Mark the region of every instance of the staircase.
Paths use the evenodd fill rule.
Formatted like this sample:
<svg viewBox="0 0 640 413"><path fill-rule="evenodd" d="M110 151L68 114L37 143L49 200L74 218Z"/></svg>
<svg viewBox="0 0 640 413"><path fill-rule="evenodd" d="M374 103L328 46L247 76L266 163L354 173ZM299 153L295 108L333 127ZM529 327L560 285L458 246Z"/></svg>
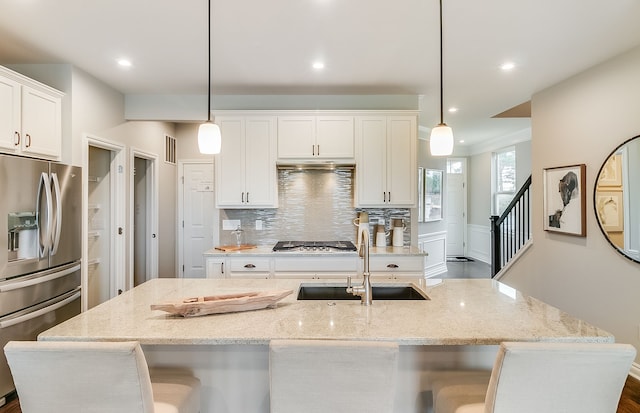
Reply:
<svg viewBox="0 0 640 413"><path fill-rule="evenodd" d="M516 194L511 202L500 216L491 216L491 276L495 277L498 273L526 244L531 238L530 190L531 184L531 175Z"/></svg>

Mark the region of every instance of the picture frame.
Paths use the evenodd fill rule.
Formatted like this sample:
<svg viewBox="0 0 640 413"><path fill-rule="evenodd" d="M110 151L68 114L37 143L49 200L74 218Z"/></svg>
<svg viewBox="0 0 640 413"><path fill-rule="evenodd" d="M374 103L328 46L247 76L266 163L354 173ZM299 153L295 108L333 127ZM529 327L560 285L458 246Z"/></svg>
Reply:
<svg viewBox="0 0 640 413"><path fill-rule="evenodd" d="M623 191L598 191L595 196L595 207L598 218L603 229L608 232L619 232L623 231L624 225L624 216Z"/></svg>
<svg viewBox="0 0 640 413"><path fill-rule="evenodd" d="M417 178L418 186L418 222L425 222L424 207L424 179L425 173L423 167L418 167L418 180Z"/></svg>
<svg viewBox="0 0 640 413"><path fill-rule="evenodd" d="M597 185L600 187L621 187L622 183L622 154L613 154L605 163L602 168L601 172L598 179Z"/></svg>
<svg viewBox="0 0 640 413"><path fill-rule="evenodd" d="M442 220L443 218L442 203L443 193L442 195L443 181L443 170L427 169L425 171L424 189L425 193L424 198L424 221L427 222Z"/></svg>
<svg viewBox="0 0 640 413"><path fill-rule="evenodd" d="M545 231L562 233L582 237L586 237L586 164L581 164L567 166L547 168L543 169L543 227Z"/></svg>

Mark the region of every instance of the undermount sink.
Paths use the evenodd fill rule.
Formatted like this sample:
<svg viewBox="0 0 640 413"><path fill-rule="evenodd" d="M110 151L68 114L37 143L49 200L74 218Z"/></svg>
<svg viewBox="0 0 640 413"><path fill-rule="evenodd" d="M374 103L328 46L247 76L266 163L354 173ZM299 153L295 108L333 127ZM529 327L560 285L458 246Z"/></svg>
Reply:
<svg viewBox="0 0 640 413"><path fill-rule="evenodd" d="M346 284L340 285L301 284L298 293L297 300L362 300L359 296L352 295L346 291ZM396 285L374 285L372 288L372 300L428 300L428 297L410 284Z"/></svg>

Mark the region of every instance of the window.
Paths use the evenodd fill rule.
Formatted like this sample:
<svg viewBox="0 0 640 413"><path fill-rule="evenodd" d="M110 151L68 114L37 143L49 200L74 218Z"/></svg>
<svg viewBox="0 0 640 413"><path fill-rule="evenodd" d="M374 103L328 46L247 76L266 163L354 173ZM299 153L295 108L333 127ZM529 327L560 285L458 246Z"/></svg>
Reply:
<svg viewBox="0 0 640 413"><path fill-rule="evenodd" d="M493 210L495 215L500 215L505 209L511 201L517 190L516 183L516 155L515 148L511 147L494 153L493 158L493 168L492 172L493 178Z"/></svg>

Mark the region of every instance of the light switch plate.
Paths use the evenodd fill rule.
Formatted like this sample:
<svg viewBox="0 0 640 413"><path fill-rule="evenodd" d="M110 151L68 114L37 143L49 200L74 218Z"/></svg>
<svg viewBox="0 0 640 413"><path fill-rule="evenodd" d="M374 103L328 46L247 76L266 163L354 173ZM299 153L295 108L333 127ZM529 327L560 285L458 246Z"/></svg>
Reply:
<svg viewBox="0 0 640 413"><path fill-rule="evenodd" d="M263 224L262 220L256 220L255 223L255 229L258 230L263 230Z"/></svg>
<svg viewBox="0 0 640 413"><path fill-rule="evenodd" d="M223 230L234 230L241 226L241 220L223 220Z"/></svg>

